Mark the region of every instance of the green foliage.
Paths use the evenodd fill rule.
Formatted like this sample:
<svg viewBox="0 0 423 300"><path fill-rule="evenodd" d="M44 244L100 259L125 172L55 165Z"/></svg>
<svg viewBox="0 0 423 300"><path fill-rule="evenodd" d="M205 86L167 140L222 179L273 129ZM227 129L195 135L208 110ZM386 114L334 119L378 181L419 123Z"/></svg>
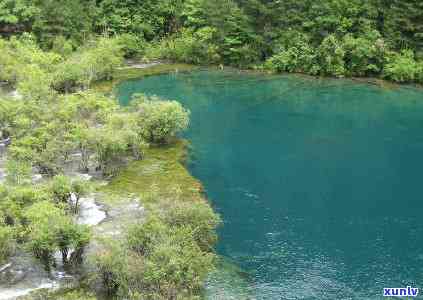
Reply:
<svg viewBox="0 0 423 300"><path fill-rule="evenodd" d="M96 18L96 24L99 30L103 32L115 34L128 33L136 34L144 37L148 40L152 39L156 36L162 36L166 33L173 32L178 28L177 19L179 12L179 1L172 1L168 0L162 1L155 1L149 0L145 1L111 0L104 0L99 3L98 8L98 18Z"/></svg>
<svg viewBox="0 0 423 300"><path fill-rule="evenodd" d="M12 254L14 247L13 231L11 227L7 226L5 226L0 223L0 265L4 263L8 257Z"/></svg>
<svg viewBox="0 0 423 300"><path fill-rule="evenodd" d="M52 195L53 199L54 200L58 203L67 203L70 197L70 195L72 191L72 184L70 178L67 177L63 175L56 175L58 176L53 177L50 183L50 185L49 190Z"/></svg>
<svg viewBox="0 0 423 300"><path fill-rule="evenodd" d="M147 44L143 37L138 36L138 35L127 33L118 36L118 42L126 58L139 57L140 57L145 54L145 49L147 46Z"/></svg>
<svg viewBox="0 0 423 300"><path fill-rule="evenodd" d="M414 53L410 50L404 50L400 53L392 53L387 59L387 63L384 69L384 76L389 79L398 82L411 82L418 81L422 82L423 76L423 66L422 62L418 63L414 57Z"/></svg>
<svg viewBox="0 0 423 300"><path fill-rule="evenodd" d="M53 84L56 89L67 92L78 87L89 88L93 82L105 79L110 79L117 68L122 64L123 56L121 42L119 39L114 39L100 38L79 49L69 57L57 66L54 77L55 79Z"/></svg>
<svg viewBox="0 0 423 300"><path fill-rule="evenodd" d="M39 9L34 5L33 1L23 0L4 0L0 2L0 26L4 27L3 32L12 33L22 31L39 11Z"/></svg>
<svg viewBox="0 0 423 300"><path fill-rule="evenodd" d="M159 143L161 144L169 142L169 140L187 128L189 124L189 111L183 108L179 102L173 101L166 101L156 97L147 97L142 95L134 96L134 100L132 103L132 107L136 112L138 117L141 134L147 141L154 143Z"/></svg>
<svg viewBox="0 0 423 300"><path fill-rule="evenodd" d="M217 236L215 230L220 223L220 219L206 202L202 201L197 201L193 202L189 201L178 201L164 200L159 203L159 207L158 209L160 218L171 228L180 227L191 228L192 237L203 252L204 251L212 251L213 247L217 240ZM175 195L179 195L178 194L175 190Z"/></svg>
<svg viewBox="0 0 423 300"><path fill-rule="evenodd" d="M6 162L6 179L8 184L15 185L19 185L24 184L30 182L31 178L32 167L30 163L28 161L22 160L19 161L11 159Z"/></svg>
<svg viewBox="0 0 423 300"><path fill-rule="evenodd" d="M47 81L42 84L43 88L49 84L50 79L47 75L52 72L55 65L61 59L59 55L51 52L45 52L40 49L31 35L25 34L18 38L13 37L10 41L0 40L0 80L8 81L12 83L18 81L26 87L26 81L31 80L41 80L36 77L41 76ZM42 81L36 81L35 84L40 84Z"/></svg>
<svg viewBox="0 0 423 300"><path fill-rule="evenodd" d="M206 276L214 264L214 255L208 252L203 252L193 238L193 231L190 227L180 226L171 227L152 215L145 223L133 225L128 231L127 242L123 245L112 243L99 255L95 259L98 270L104 285L109 294L115 294L121 297L129 297L133 299L188 299L201 294L202 286Z"/></svg>
<svg viewBox="0 0 423 300"><path fill-rule="evenodd" d="M345 55L345 51L342 46L342 42L337 39L335 35L330 35L324 39L318 49L319 60L321 67L321 73L324 75L333 75L339 77L344 76L346 71L345 68L345 63L344 59Z"/></svg>
<svg viewBox="0 0 423 300"><path fill-rule="evenodd" d="M306 73L315 75L319 73L320 67L317 63L317 55L314 48L311 45L306 36L302 36L296 32L291 32L279 40L280 45L278 52L266 61L265 66L268 69L279 72L293 72Z"/></svg>
<svg viewBox="0 0 423 300"><path fill-rule="evenodd" d="M23 215L26 208L39 201L44 201L49 199L49 195L44 189L37 187L31 187L29 184L24 186L9 186L6 188L0 189L0 223L3 224L3 223L10 226L14 226L18 228L25 223L25 219Z"/></svg>
<svg viewBox="0 0 423 300"><path fill-rule="evenodd" d="M48 268L52 262L53 254L56 250L60 250L62 254L62 259L64 263L68 263L68 255L70 249L74 249L78 255L74 259L81 260L82 250L88 243L89 239L89 231L87 227L74 224L71 218L60 208L48 201L42 201L34 204L25 212L25 216L29 223L28 228L28 238L27 245L37 258L41 259Z"/></svg>
<svg viewBox="0 0 423 300"><path fill-rule="evenodd" d="M152 57L167 59L173 61L178 61L187 63L202 64L211 64L219 62L221 58L218 52L218 48L214 43L214 37L216 33L216 28L210 27L204 27L196 31L188 29L183 29L178 35L168 39L164 39L161 43L156 46L158 52Z"/></svg>
<svg viewBox="0 0 423 300"><path fill-rule="evenodd" d="M349 73L355 76L365 76L379 74L383 67L386 48L385 43L379 32L374 30L364 35L358 37L348 34L344 36L344 44L343 46L346 52L345 56L346 66Z"/></svg>
<svg viewBox="0 0 423 300"><path fill-rule="evenodd" d="M72 54L74 47L72 44L73 43L64 37L65 36L60 35L54 37L51 48L52 52L56 53L62 56L62 57L66 57Z"/></svg>
<svg viewBox="0 0 423 300"><path fill-rule="evenodd" d="M89 0L36 0L30 1L37 9L37 13L33 15L32 30L37 36L42 45L46 47L51 47L57 35L58 36L63 36L72 41L72 44L81 44L92 32L93 17L96 11L95 5L95 1Z"/></svg>
<svg viewBox="0 0 423 300"><path fill-rule="evenodd" d="M118 39L125 57L144 57L148 59L162 59L199 64L226 64L241 67L250 67L267 60L266 67L274 71L300 72L333 76L370 76L381 75L390 51L399 52L406 49L412 50L418 59L423 55L423 24L420 12L423 8L423 4L416 0L405 1L395 0L324 0L319 2L308 0L263 1L259 0L218 0L214 1L198 0L129 1L105 0L101 1L63 0L12 1L5 0L0 3L0 32L6 35L25 31L34 33L43 46L62 56L73 56L63 63L54 78L59 80L54 85L60 90L77 87L88 87L97 77L104 77L96 72L90 72L93 66L99 67L92 55L72 55L71 51L96 35L120 35ZM16 70L23 70L22 74L28 74L31 82L50 80L33 67L27 70L13 67L17 62L6 63L6 68L0 68L0 77L16 82ZM9 52L0 45L0 64L4 64L1 56L7 57L17 51ZM298 40L292 33L308 38ZM36 91L44 96L46 91ZM294 42L286 38L290 34Z"/></svg>

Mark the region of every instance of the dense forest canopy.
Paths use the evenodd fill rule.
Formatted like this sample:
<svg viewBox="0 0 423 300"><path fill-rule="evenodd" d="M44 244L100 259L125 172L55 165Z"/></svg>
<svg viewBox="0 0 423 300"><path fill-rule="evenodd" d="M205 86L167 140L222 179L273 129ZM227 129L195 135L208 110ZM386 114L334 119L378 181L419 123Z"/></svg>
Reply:
<svg viewBox="0 0 423 300"><path fill-rule="evenodd" d="M139 35L148 40L152 40L178 32L183 28L198 30L206 26L214 27L222 34L234 34L233 30L239 30L243 38L250 37L255 44L274 43L288 31L294 30L306 34L315 43L319 43L330 34L335 34L339 37L349 33L359 35L371 30L377 30L391 45L395 49L411 48L420 52L423 40L423 2L415 0L326 0L314 1L306 0L296 1L292 0L276 1L242 0L219 0L215 1L195 0L164 0L134 1L100 0L96 1L66 0L1 0L0 5L0 29L3 35L25 31L34 31L41 40L47 43L59 35L79 42L86 35L96 32L123 33L131 33Z"/></svg>
<svg viewBox="0 0 423 300"><path fill-rule="evenodd" d="M84 1L80 0L2 0L0 4L0 31L4 36L25 32L33 32L44 48L63 47L63 42L74 48L94 34L127 34L127 43L135 52L143 54L147 51L150 57L205 64L225 64L243 67L258 65L268 59L267 68L277 71L301 72L311 74L345 76L372 76L382 74L387 78L397 81L421 81L421 66L417 62L423 54L423 2L416 0L277 0L273 1L257 0L153 0L143 1L129 0L125 1L111 0ZM147 47L146 43L154 43L154 49Z"/></svg>

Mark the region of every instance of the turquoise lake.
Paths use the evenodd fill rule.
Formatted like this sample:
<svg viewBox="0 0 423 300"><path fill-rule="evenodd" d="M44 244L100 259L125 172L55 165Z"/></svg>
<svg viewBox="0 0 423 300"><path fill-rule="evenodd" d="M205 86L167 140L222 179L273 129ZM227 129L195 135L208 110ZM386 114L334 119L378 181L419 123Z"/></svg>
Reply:
<svg viewBox="0 0 423 300"><path fill-rule="evenodd" d="M189 168L193 175L202 181L213 207L221 214L224 224L219 231L218 253L234 263L247 273L245 293L232 299L381 299L384 287L423 287L423 91L409 87L396 87L384 88L348 80L320 79L291 75L272 76L225 71L201 70L188 73L160 75L125 82L118 86L119 99L125 105L134 93L154 94L179 101L191 111L191 125L185 136L192 144ZM227 299L212 294L211 299Z"/></svg>

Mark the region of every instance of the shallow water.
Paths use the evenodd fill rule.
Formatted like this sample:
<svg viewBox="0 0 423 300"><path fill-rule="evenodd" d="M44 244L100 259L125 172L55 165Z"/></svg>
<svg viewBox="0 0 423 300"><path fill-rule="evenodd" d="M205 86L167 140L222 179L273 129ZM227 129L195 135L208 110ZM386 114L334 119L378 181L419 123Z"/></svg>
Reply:
<svg viewBox="0 0 423 300"><path fill-rule="evenodd" d="M79 208L80 212L77 221L78 224L81 224L86 225L91 227L100 224L107 217L106 213L102 207L101 207L96 203L94 198L90 197L86 198L82 198L80 199Z"/></svg>
<svg viewBox="0 0 423 300"><path fill-rule="evenodd" d="M191 127L185 135L192 143L190 171L205 184L207 194L224 221L217 250L250 274L248 290L251 299L381 299L383 287L423 287L423 220L421 214L423 207L421 172L423 165L423 92L409 87L385 89L347 80L325 80L295 76L270 76L211 71L198 71L194 73L163 75L125 82L118 89L121 102L126 105L132 94L142 92L179 100L191 111Z"/></svg>

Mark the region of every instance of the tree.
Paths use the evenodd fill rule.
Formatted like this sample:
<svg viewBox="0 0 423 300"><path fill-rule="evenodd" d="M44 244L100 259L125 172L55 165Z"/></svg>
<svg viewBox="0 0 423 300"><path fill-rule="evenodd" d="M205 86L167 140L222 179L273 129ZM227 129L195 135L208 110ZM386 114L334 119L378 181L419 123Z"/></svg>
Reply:
<svg viewBox="0 0 423 300"><path fill-rule="evenodd" d="M1 266L12 253L14 248L14 246L13 231L11 227L0 224L0 264Z"/></svg>
<svg viewBox="0 0 423 300"><path fill-rule="evenodd" d="M6 176L6 180L8 184L15 185L22 185L22 184L31 182L32 168L31 164L27 161L19 161L11 159L7 161L6 166L6 171L7 169Z"/></svg>
<svg viewBox="0 0 423 300"><path fill-rule="evenodd" d="M319 52L319 61L321 65L321 73L324 75L332 75L340 77L345 75L345 63L344 59L345 55L345 51L342 46L341 42L337 39L335 35L330 35L324 39L318 50Z"/></svg>
<svg viewBox="0 0 423 300"><path fill-rule="evenodd" d="M355 76L365 76L379 74L383 68L386 46L384 41L378 31L371 31L357 37L355 37L351 34L344 35L343 46L345 50L345 59L347 71Z"/></svg>
<svg viewBox="0 0 423 300"><path fill-rule="evenodd" d="M181 104L175 101L165 101L155 97L148 97L140 95L142 96L136 96L132 104L133 109L138 113L139 125L141 131L141 135L149 142L162 144L169 142L169 140L187 128L189 124L189 111L183 108Z"/></svg>
<svg viewBox="0 0 423 300"><path fill-rule="evenodd" d="M29 28L32 21L35 15L39 13L39 9L34 5L33 1L25 0L4 0L0 2L0 34L11 34L15 33L20 32Z"/></svg>
<svg viewBox="0 0 423 300"><path fill-rule="evenodd" d="M398 82L413 82L422 78L423 69L421 62L420 64L415 61L414 54L411 50L404 50L400 53L393 53L388 57L387 62L384 69L384 76L389 79Z"/></svg>
<svg viewBox="0 0 423 300"><path fill-rule="evenodd" d="M111 79L116 68L120 66L123 60L123 56L122 47L118 39L100 38L80 48L68 58L58 65L56 69L54 86L57 90L62 91L69 92L76 88L81 87L85 89L89 88L93 82L104 79Z"/></svg>
<svg viewBox="0 0 423 300"><path fill-rule="evenodd" d="M27 245L37 258L41 259L48 269L53 262L53 254L56 250L60 250L62 254L62 259L64 264L68 264L68 256L70 248L75 250L76 255L73 256L73 261L80 261L82 257L84 247L89 243L89 232L88 227L81 225L74 224L71 218L65 214L63 210L49 201L42 201L34 204L25 212L25 216L28 220L29 224L27 229L28 233L28 238Z"/></svg>
<svg viewBox="0 0 423 300"><path fill-rule="evenodd" d="M95 1L91 0L34 0L33 2L38 9L38 11L34 18L32 25L32 29L36 34L43 46L51 47L56 36L63 36L72 41L72 43L76 45L80 44L90 36L94 28L92 28L94 15L96 11L95 5Z"/></svg>

